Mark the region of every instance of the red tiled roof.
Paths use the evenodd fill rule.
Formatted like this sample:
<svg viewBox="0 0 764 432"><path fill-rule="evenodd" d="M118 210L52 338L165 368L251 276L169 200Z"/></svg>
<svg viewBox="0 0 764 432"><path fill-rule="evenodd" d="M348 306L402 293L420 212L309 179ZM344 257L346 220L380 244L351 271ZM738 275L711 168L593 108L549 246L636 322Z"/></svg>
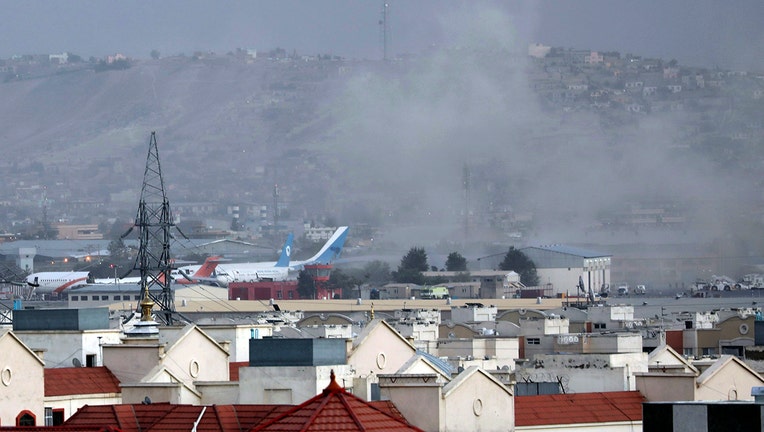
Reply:
<svg viewBox="0 0 764 432"><path fill-rule="evenodd" d="M44 388L45 396L83 395L111 393L121 393L120 384L117 378L105 367L70 367L66 368L44 368Z"/></svg>
<svg viewBox="0 0 764 432"><path fill-rule="evenodd" d="M619 392L606 392L571 394L520 396L515 397L515 426L531 426L584 423L602 423L632 421L642 421L642 404L644 400L643 396L637 391L623 391Z"/></svg>
<svg viewBox="0 0 764 432"><path fill-rule="evenodd" d="M249 361L245 361L243 362L229 362L229 381L239 381L239 367L249 367Z"/></svg>
<svg viewBox="0 0 764 432"><path fill-rule="evenodd" d="M246 431L266 420L274 418L293 407L288 405L215 405L209 406L175 405L166 403L92 406L87 405L81 408L63 424L67 427L91 428L105 425L115 427L124 432L145 432L190 430L203 412L197 431L232 431L239 432Z"/></svg>
<svg viewBox="0 0 764 432"><path fill-rule="evenodd" d="M421 429L411 425L402 418L393 416L369 403L347 392L336 383L334 374L332 370L330 383L322 393L295 407L271 420L264 422L252 429L251 432L264 431L371 431L421 431Z"/></svg>

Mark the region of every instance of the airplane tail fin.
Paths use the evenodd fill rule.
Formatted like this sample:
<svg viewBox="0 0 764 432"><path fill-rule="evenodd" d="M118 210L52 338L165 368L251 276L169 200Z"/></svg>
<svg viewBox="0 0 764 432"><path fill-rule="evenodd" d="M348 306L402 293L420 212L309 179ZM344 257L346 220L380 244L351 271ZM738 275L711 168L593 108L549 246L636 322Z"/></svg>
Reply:
<svg viewBox="0 0 764 432"><path fill-rule="evenodd" d="M292 246L293 240L293 234L290 232L283 247L279 258L274 267L289 267Z"/></svg>
<svg viewBox="0 0 764 432"><path fill-rule="evenodd" d="M349 228L346 226L341 226L334 233L316 255L315 255L306 261L307 264L330 264L335 259L339 257L345 242Z"/></svg>
<svg viewBox="0 0 764 432"><path fill-rule="evenodd" d="M189 277L193 278L206 278L211 276L220 261L221 257L217 256L213 256L207 258L202 265L194 274Z"/></svg>

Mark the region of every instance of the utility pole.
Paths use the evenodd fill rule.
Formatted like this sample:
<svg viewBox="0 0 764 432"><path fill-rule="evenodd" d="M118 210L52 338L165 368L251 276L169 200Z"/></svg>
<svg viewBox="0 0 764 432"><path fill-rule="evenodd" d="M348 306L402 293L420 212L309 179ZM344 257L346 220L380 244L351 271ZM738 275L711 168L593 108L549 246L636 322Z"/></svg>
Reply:
<svg viewBox="0 0 764 432"><path fill-rule="evenodd" d="M157 317L167 325L173 324L173 314L175 313L174 292L171 286L170 230L174 225L169 203L164 188L156 140L155 132L151 132L150 140L138 210L134 225L123 237L127 236L134 227L138 227L140 241L139 250L133 269L140 271L141 303L148 299L161 308L161 316ZM137 310L140 311L140 303Z"/></svg>

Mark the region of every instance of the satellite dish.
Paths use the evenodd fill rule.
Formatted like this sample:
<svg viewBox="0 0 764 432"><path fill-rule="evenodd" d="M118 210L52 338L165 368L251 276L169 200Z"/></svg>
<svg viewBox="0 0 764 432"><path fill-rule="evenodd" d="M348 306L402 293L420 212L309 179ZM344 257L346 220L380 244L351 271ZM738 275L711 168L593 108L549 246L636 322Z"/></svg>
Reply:
<svg viewBox="0 0 764 432"><path fill-rule="evenodd" d="M77 358L76 357L72 359L73 366L76 367L82 367L81 361Z"/></svg>

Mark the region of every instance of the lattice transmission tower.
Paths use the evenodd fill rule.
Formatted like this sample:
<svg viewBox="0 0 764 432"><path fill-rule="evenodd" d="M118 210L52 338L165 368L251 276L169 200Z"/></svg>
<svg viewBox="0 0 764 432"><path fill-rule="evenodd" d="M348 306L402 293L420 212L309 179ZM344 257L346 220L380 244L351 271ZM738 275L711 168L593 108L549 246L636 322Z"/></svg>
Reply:
<svg viewBox="0 0 764 432"><path fill-rule="evenodd" d="M174 292L171 286L171 275L172 263L170 255L171 229L174 225L169 202L165 193L163 182L155 132L151 132L148 154L138 209L134 225L123 237L127 236L136 226L139 231L139 251L132 269L140 271L141 302L147 298L153 301L159 309L157 319L168 325L173 323L173 315L175 315ZM136 310L140 311L140 303Z"/></svg>

